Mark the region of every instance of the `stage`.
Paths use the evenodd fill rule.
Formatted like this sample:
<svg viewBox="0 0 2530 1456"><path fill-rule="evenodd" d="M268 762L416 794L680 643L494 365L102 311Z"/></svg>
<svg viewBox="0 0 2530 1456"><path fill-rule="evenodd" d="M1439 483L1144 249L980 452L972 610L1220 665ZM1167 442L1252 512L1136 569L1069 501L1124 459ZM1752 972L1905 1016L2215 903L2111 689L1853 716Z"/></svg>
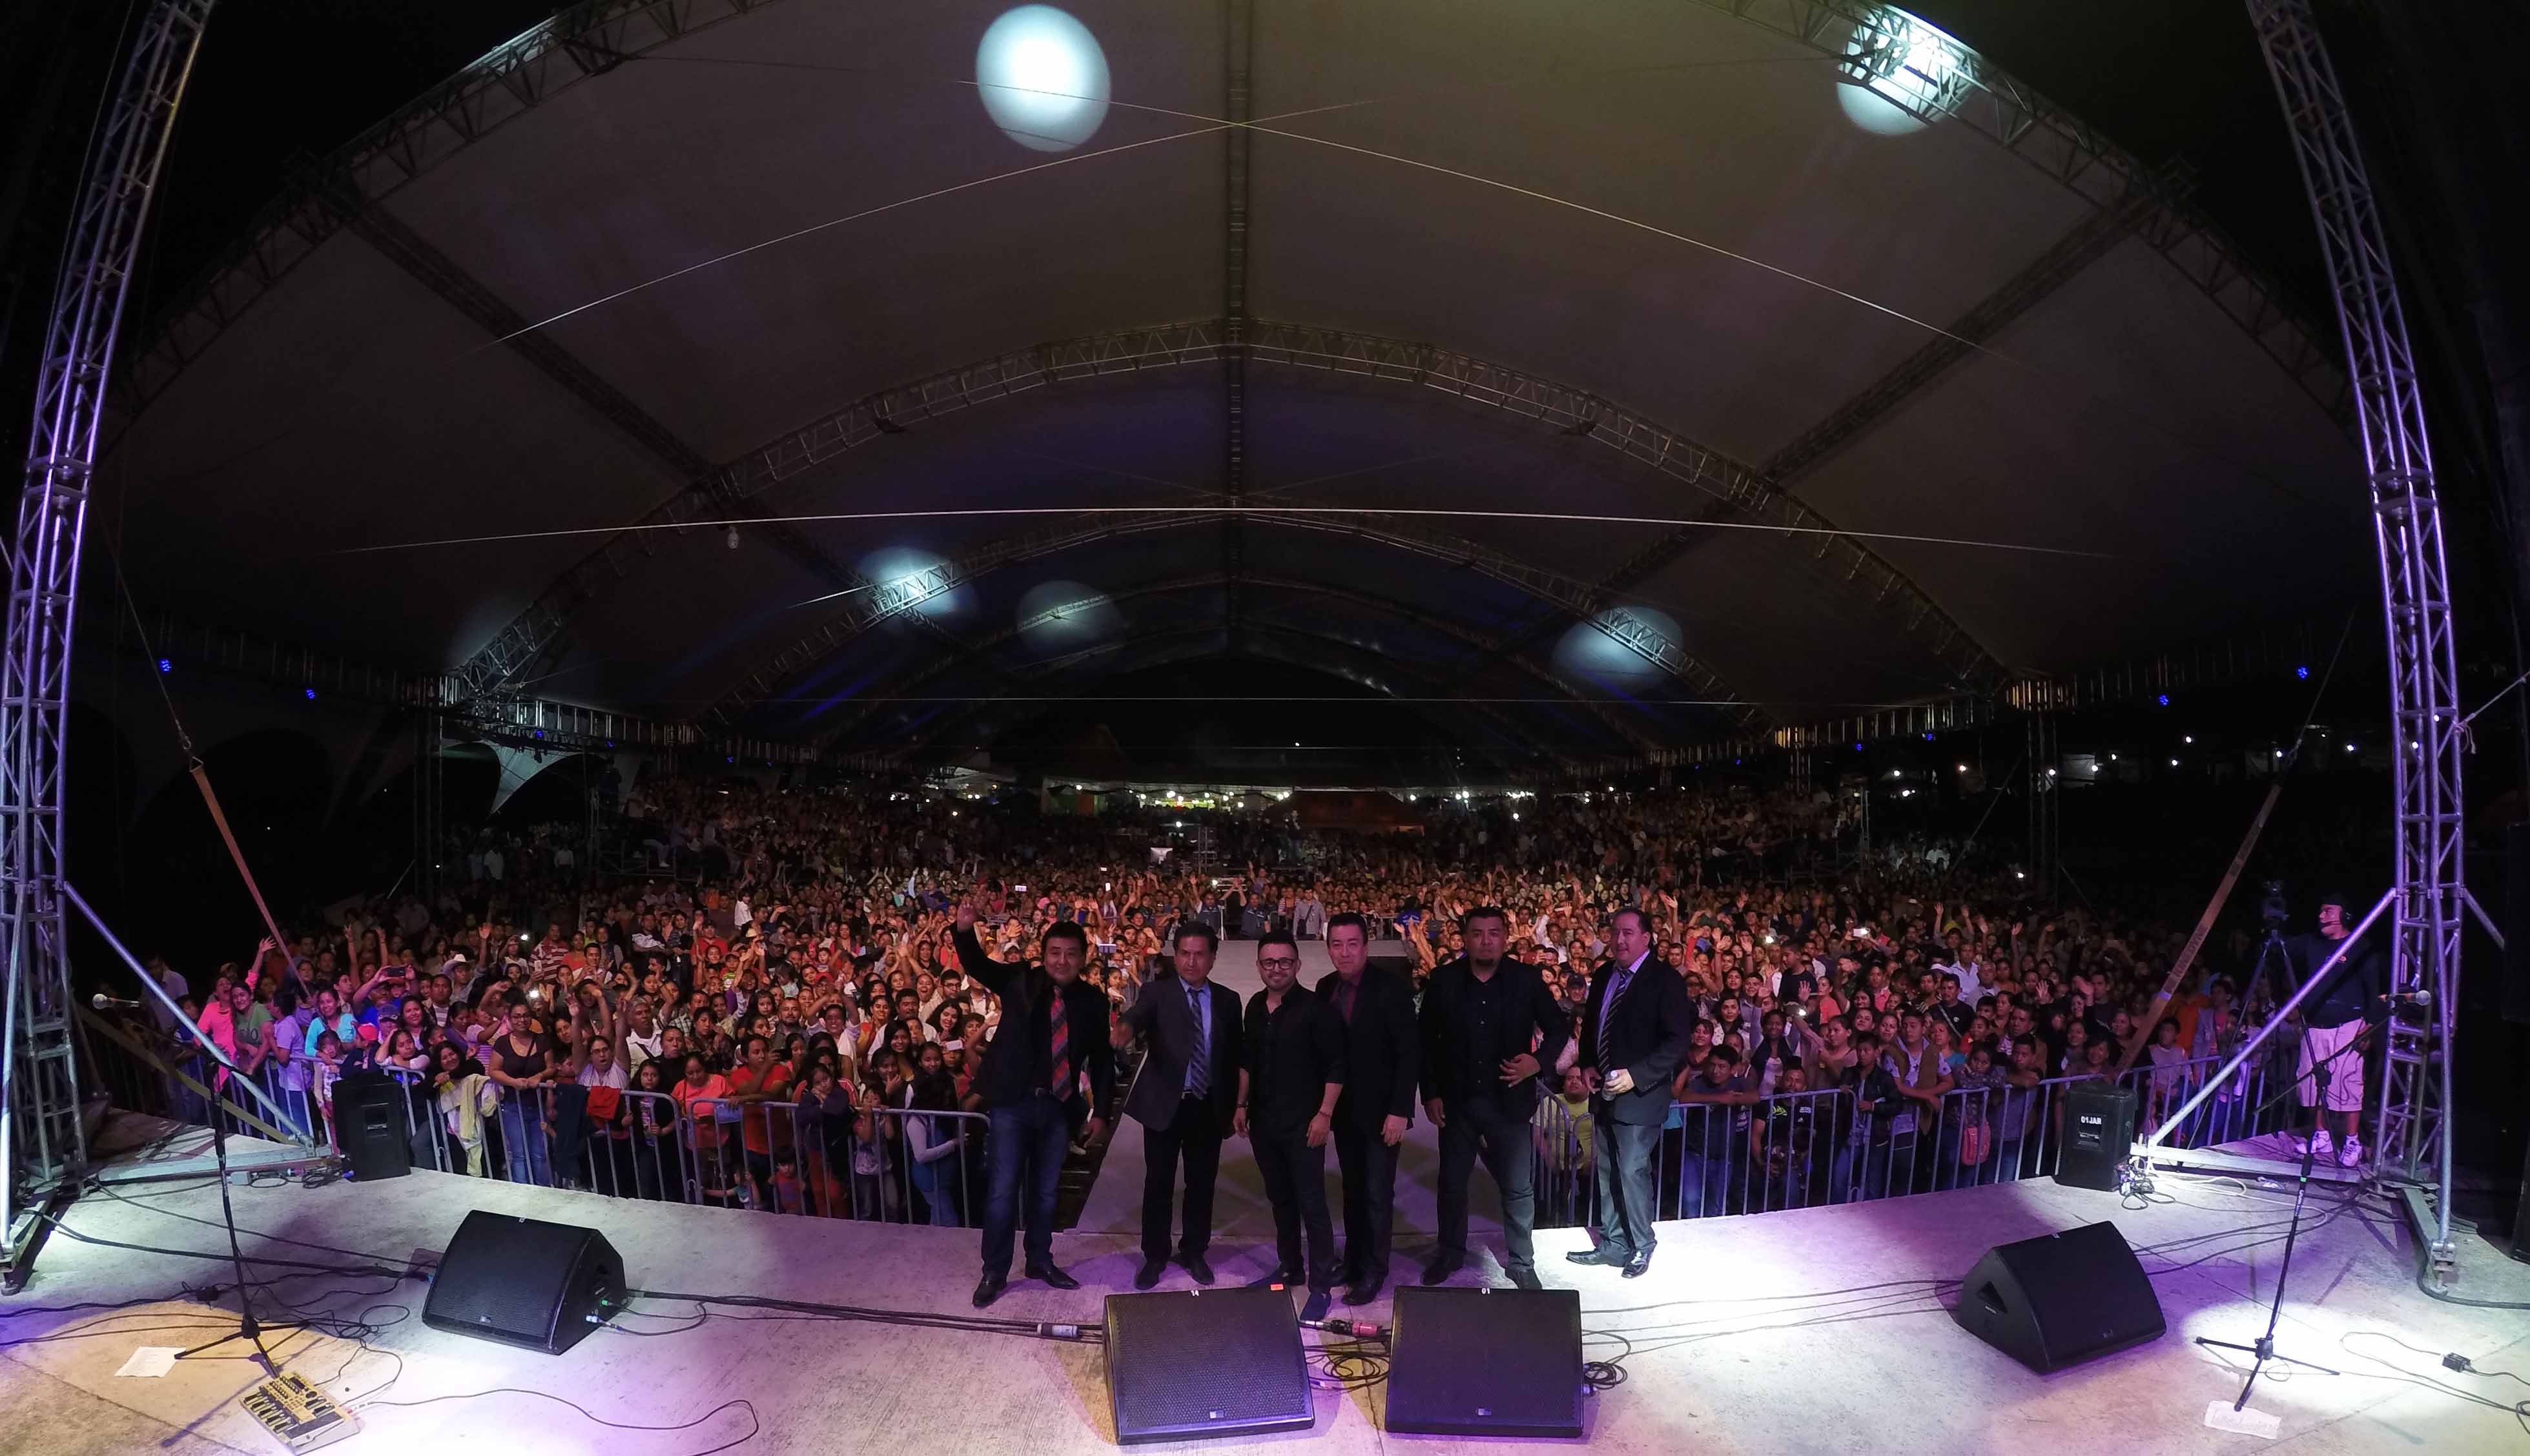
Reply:
<svg viewBox="0 0 2530 1456"><path fill-rule="evenodd" d="M2239 1374L2190 1338L2251 1339L2262 1329L2291 1188L2166 1175L2160 1203L2124 1210L2117 1197L2034 1181L1849 1206L1666 1224L1651 1273L1637 1281L1565 1263L1581 1230L1540 1232L1539 1272L1549 1284L1582 1291L1585 1328L1628 1336L1625 1382L1585 1402L1590 1447L1627 1453L1835 1451L2237 1452L2284 1444L2299 1452L2530 1449L2516 1417L2409 1383L2428 1375L2507 1402L2530 1388L2440 1369L2443 1351L2530 1375L2530 1319L2429 1301L2414 1289L2415 1248L2382 1200L2335 1186L2317 1188L2292 1273L2280 1349L2346 1374L2287 1373L2262 1382L2251 1406L2282 1418L2279 1440L2205 1429L2206 1404L2237 1393ZM420 1325L421 1284L315 1275L279 1290L307 1309L388 1324L368 1345L303 1331L275 1338L288 1366L341 1395L410 1402L514 1385L565 1396L611 1422L686 1423L740 1395L751 1399L762 1429L740 1452L935 1451L962 1456L1034 1456L1114 1449L1096 1344L748 1315L688 1328L690 1307L649 1302L558 1359L437 1332ZM965 1314L977 1268L974 1233L638 1203L425 1173L370 1185L268 1185L233 1190L250 1253L323 1261L337 1257L270 1236L335 1246L398 1265L442 1246L472 1208L601 1227L621 1253L633 1286ZM0 1306L0 1453L276 1451L235 1403L254 1378L244 1361L185 1362L158 1379L115 1375L137 1346L195 1344L222 1331L222 1314L182 1300L121 1312L37 1310L154 1296L229 1277L224 1264L103 1248L55 1231L24 1294ZM2161 1341L2042 1378L1970 1337L1947 1316L1950 1286L1989 1245L2106 1218L2142 1249L2171 1328ZM611 1431L549 1400L501 1394L408 1408L368 1407L343 1452L446 1452L476 1438L489 1450L696 1456L747 1432L747 1415L732 1409L685 1432ZM1057 1236L1057 1254L1088 1286L1070 1295L1018 1280L991 1315L1097 1324L1103 1293L1127 1289L1139 1257L1128 1211L1141 1171L1130 1126L1110 1157L1081 1230ZM216 1187L200 1179L84 1195L62 1220L77 1235L225 1254ZM1271 1261L1252 1162L1231 1145L1213 1260L1224 1283L1245 1280ZM1376 1388L1318 1392L1313 1430L1254 1439L1339 1454L1389 1449ZM1428 1246L1432 1162L1428 1142L1404 1162L1397 1267L1406 1277ZM2460 1290L2479 1299L2530 1300L2530 1272L2471 1235L2462 1241ZM1500 1278L1492 1228L1478 1230L1489 1251L1456 1282ZM1592 1359L1623 1353L1614 1341L1591 1339ZM1387 1297L1361 1313L1386 1321Z"/></svg>

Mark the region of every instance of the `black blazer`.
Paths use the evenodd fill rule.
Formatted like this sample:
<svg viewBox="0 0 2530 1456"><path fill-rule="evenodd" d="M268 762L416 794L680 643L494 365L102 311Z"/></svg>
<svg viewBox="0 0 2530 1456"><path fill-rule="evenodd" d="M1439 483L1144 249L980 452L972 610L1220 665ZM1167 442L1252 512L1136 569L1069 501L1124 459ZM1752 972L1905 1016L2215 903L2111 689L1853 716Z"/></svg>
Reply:
<svg viewBox="0 0 2530 1456"><path fill-rule="evenodd" d="M1336 1120L1376 1136L1388 1115L1414 1117L1421 1063L1421 1045L1411 986L1373 964L1364 967L1352 1018L1346 1026L1347 1089L1337 1105ZM1331 971L1317 983L1316 995L1333 1009L1342 977Z"/></svg>
<svg viewBox="0 0 2530 1456"><path fill-rule="evenodd" d="M1442 1100L1446 1111L1480 1095L1520 1118L1532 1114L1541 1097L1540 1082L1550 1073L1569 1036L1569 1017L1558 1004L1535 966L1508 958L1499 963L1494 978L1504 982L1507 1013L1494 1029L1492 1045L1476 1046L1463 999L1473 981L1462 956L1437 968L1427 983L1420 1014L1423 1047L1421 1080L1424 1098ZM1523 1052L1536 1056L1541 1074L1506 1088L1501 1081L1500 1063Z"/></svg>
<svg viewBox="0 0 2530 1456"><path fill-rule="evenodd" d="M1049 1009L1057 985L1039 963L1003 963L988 956L971 931L954 931L953 938L963 970L1002 999L1002 1017L997 1034L987 1042L972 1086L990 1107L1016 1106L1046 1083L1051 1073L1048 1041ZM1093 1099L1085 1105L1072 1088L1058 1090L1075 1126L1109 1103L1115 1065L1109 1034L1109 1002L1105 993L1077 978L1060 988L1067 1018L1067 1043L1073 1065L1088 1072Z"/></svg>
<svg viewBox="0 0 2530 1456"><path fill-rule="evenodd" d="M1183 1098L1186 1068L1197 1029L1182 978L1172 974L1151 981L1119 1019L1123 1025L1147 1043L1147 1055L1128 1094L1124 1110L1148 1127L1165 1129L1175 1121ZM1236 1107L1244 1011L1238 995L1217 983L1207 982L1212 1017L1212 1062L1209 1097L1222 1129L1227 1132Z"/></svg>
<svg viewBox="0 0 2530 1456"><path fill-rule="evenodd" d="M1685 984L1677 969L1655 956L1647 956L1609 1022L1604 1046L1598 1035L1601 1009L1618 967L1605 961L1592 974L1589 993L1580 1016L1578 1065L1609 1073L1621 1067L1629 1072L1634 1090L1615 1097L1594 1096L1589 1105L1593 1118L1628 1125L1664 1124L1672 1102L1672 1082L1688 1053L1694 1020Z"/></svg>

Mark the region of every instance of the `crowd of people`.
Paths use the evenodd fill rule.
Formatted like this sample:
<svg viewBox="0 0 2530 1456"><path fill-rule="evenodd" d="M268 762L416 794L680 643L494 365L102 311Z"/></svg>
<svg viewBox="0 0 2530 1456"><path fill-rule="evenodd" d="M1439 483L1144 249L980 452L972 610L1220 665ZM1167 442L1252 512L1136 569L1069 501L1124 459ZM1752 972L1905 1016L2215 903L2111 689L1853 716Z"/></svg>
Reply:
<svg viewBox="0 0 2530 1456"><path fill-rule="evenodd" d="M1440 801L1423 834L1304 833L1270 813L1216 818L1199 853L1178 813L1079 817L882 783L786 792L740 782L649 780L622 807L635 873L597 875L572 834L478 838L436 890L329 905L230 965L153 967L185 1008L172 1038L212 1042L321 1137L336 1125L335 1093L356 1072L396 1078L420 1150L442 1166L494 1176L791 1212L979 1223L986 1181L984 1060L1006 1014L993 967L1043 964L1057 926L1082 927L1078 979L1121 1020L1173 969L1182 925L1224 938L1324 940L1330 921L1358 915L1373 962L1401 966L1419 999L1443 968L1465 960L1469 913L1499 908L1507 959L1536 968L1569 1034L1538 1070L1549 1213L1581 1217L1594 1166L1593 1069L1578 1062L1592 976L1628 934L1679 976L1689 1024L1676 1065L1661 1068L1661 1217L1832 1200L2013 1175L2036 1164L2045 1084L2108 1075L2135 1038L2148 1124L2171 1113L2208 1061L2230 1052L2289 986L2282 967L2261 977L2254 932L2219 937L2151 1028L2143 1027L2184 934L2131 913L2036 903L2008 868L1921 844L1839 862L1828 795L1643 792ZM1096 1104L1070 1139L1092 1143L1114 1108ZM2343 1118L2330 1152L2357 1160L2357 1128ZM2207 1122L2190 1136L2238 1135L2240 1125ZM2341 1076L2323 1099L2342 1113Z"/></svg>

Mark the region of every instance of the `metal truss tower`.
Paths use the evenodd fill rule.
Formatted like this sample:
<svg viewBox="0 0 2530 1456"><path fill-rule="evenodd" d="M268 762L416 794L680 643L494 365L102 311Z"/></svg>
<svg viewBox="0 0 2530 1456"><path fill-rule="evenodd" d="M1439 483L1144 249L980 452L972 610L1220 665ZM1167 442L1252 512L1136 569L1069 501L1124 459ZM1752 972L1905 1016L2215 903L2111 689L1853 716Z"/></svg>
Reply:
<svg viewBox="0 0 2530 1456"><path fill-rule="evenodd" d="M2376 1177L2401 1185L2427 1238L2436 1280L2450 1267L2452 1141L2448 1115L2462 905L2462 741L2442 525L2420 388L2378 209L2343 96L2306 0L2245 0L2290 133L2328 270L2354 394L2380 559L2392 695L2395 851L2392 993L2431 992L2433 1025L2390 1024L2374 1154ZM2432 1208L2416 1206L2427 1186L2439 1196Z"/></svg>
<svg viewBox="0 0 2530 1456"><path fill-rule="evenodd" d="M4 662L0 662L0 968L6 975L5 1037L0 1037L0 1228L12 1273L41 1203L84 1169L86 1152L81 1115L63 895L66 716L81 544L106 384L133 268L173 123L213 0L156 0L141 23L113 97L99 120L78 193L43 347L24 483L11 549Z"/></svg>

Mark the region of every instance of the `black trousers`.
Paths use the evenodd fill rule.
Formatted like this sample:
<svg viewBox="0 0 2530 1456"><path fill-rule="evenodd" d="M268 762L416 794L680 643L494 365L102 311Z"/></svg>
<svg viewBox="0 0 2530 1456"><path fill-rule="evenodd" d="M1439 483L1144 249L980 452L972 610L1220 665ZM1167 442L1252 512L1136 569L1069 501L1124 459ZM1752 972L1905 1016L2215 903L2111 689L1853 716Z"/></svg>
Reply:
<svg viewBox="0 0 2530 1456"><path fill-rule="evenodd" d="M1275 1215L1280 1268L1288 1274L1303 1277L1312 1290L1331 1286L1335 1268L1334 1233L1324 1185L1326 1147L1308 1147L1305 1125L1285 1132L1250 1127L1253 1152Z"/></svg>
<svg viewBox="0 0 2530 1456"><path fill-rule="evenodd" d="M1630 1258L1649 1254L1657 1243L1653 1226L1657 1213L1653 1160L1662 1141L1663 1127L1659 1123L1631 1125L1594 1118L1593 1135L1597 1161L1596 1219L1601 1230L1601 1250Z"/></svg>
<svg viewBox="0 0 2530 1456"><path fill-rule="evenodd" d="M1393 1226L1395 1181L1400 1150L1386 1143L1376 1130L1364 1130L1358 1122L1340 1114L1333 1135L1343 1181L1344 1266L1364 1280L1385 1280L1389 1270Z"/></svg>
<svg viewBox="0 0 2530 1456"><path fill-rule="evenodd" d="M1503 1207L1508 1268L1532 1268L1534 1133L1530 1123L1488 1097L1446 1106L1440 1137L1439 1259L1462 1263L1467 1254L1469 1180L1479 1157L1496 1182Z"/></svg>
<svg viewBox="0 0 2530 1456"><path fill-rule="evenodd" d="M1147 1261L1165 1261L1171 1254L1172 1202L1182 1158L1184 1173L1182 1235L1174 1252L1198 1256L1208 1250L1216 1181L1225 1131L1210 1100L1184 1099L1167 1129L1145 1126L1146 1174L1142 1205L1142 1245Z"/></svg>

